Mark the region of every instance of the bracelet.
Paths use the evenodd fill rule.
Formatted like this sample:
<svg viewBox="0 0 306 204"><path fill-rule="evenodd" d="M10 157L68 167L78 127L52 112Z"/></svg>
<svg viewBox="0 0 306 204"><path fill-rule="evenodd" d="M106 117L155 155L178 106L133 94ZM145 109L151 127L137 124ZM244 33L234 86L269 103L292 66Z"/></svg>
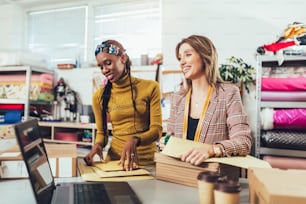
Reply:
<svg viewBox="0 0 306 204"><path fill-rule="evenodd" d="M222 155L222 153L220 147L216 145L213 145L214 156L217 157L223 156Z"/></svg>
<svg viewBox="0 0 306 204"><path fill-rule="evenodd" d="M220 146L219 150L221 150L221 157L226 157L226 152L223 144L218 142L219 143L215 143L216 146L216 144L220 145L219 148Z"/></svg>
<svg viewBox="0 0 306 204"><path fill-rule="evenodd" d="M141 138L137 136L133 136L133 139L137 139L136 147L137 145L137 147L140 146L141 142Z"/></svg>

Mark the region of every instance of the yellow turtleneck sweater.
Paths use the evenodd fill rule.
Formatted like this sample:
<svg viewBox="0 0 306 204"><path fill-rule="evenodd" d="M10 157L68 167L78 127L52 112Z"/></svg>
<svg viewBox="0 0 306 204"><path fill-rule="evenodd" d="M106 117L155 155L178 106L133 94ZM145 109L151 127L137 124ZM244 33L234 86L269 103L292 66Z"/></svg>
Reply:
<svg viewBox="0 0 306 204"><path fill-rule="evenodd" d="M156 152L156 142L161 137L162 131L162 121L160 99L160 90L159 85L157 82L150 80L146 80L133 77L131 78L133 87L134 96L136 103L137 112L134 111L128 75L126 75L118 81L112 84L111 94L108 106L108 112L112 126L112 139L109 153L110 159L115 160L119 159L123 148L126 141L132 137L137 136L141 138L141 145L137 148L137 152L140 165L149 165L154 163L154 152ZM99 143L103 145L104 137L105 137L102 126L102 104L101 97L105 88L100 88L93 95L92 107L94 112L97 129L95 143Z"/></svg>

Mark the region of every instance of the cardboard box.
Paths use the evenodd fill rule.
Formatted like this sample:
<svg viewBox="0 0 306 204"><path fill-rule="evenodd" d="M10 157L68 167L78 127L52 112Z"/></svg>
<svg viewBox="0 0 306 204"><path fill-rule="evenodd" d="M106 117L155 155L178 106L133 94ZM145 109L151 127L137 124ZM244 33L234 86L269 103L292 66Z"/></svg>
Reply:
<svg viewBox="0 0 306 204"><path fill-rule="evenodd" d="M48 155L49 161L54 178L55 177L75 177L77 174L77 149L76 144L46 144L46 150Z"/></svg>
<svg viewBox="0 0 306 204"><path fill-rule="evenodd" d="M240 173L240 168L228 165L216 163L212 163L208 162L207 163L203 163L199 166L192 165L188 163L180 161L181 160L171 157L170 157L161 153L155 153L156 171L156 179L164 180L167 181L180 184L194 187L198 187L198 182L197 177L200 172L206 171L219 172L221 176L228 176L229 179L234 180L238 180Z"/></svg>
<svg viewBox="0 0 306 204"><path fill-rule="evenodd" d="M52 173L54 177L73 177L77 175L77 149L75 144L45 144L51 168ZM28 174L18 146L16 146L0 154L0 174L1 178L27 178Z"/></svg>
<svg viewBox="0 0 306 204"><path fill-rule="evenodd" d="M250 204L285 204L306 203L306 171L302 170L284 170L273 168L250 168L248 171L249 188L250 196Z"/></svg>

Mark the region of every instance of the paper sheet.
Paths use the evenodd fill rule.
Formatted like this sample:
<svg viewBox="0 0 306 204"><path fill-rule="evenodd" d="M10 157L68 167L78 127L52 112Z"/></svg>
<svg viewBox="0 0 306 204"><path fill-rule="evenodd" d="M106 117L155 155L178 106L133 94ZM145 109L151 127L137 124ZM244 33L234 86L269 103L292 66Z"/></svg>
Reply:
<svg viewBox="0 0 306 204"><path fill-rule="evenodd" d="M131 171L122 171L124 170L116 171L103 171L98 168L94 168L94 170L101 178L118 177L134 176L145 175L151 175L149 174L151 173L146 170L142 169L138 169Z"/></svg>
<svg viewBox="0 0 306 204"><path fill-rule="evenodd" d="M107 163L97 162L93 163L95 164L93 165L101 170L106 172L111 171L122 171L122 167L119 164L119 160L114 160L116 161L108 161ZM135 169L137 168L132 168Z"/></svg>
<svg viewBox="0 0 306 204"><path fill-rule="evenodd" d="M247 169L250 167L271 168L270 164L264 160L258 159L252 156L248 155L246 156L235 156L231 157L215 158L209 158L202 162L216 162L235 166ZM196 147L202 147L206 145L207 144L202 143L175 137L170 137L169 142L168 140L167 144L164 149L161 153L172 157L179 158L180 155L184 152Z"/></svg>
<svg viewBox="0 0 306 204"><path fill-rule="evenodd" d="M103 178L98 175L95 170L96 167L91 167L86 165L84 161L78 161L78 168L80 172L81 176L84 181L123 181L138 180L142 180L153 179L155 178L151 175L141 175L127 176L111 177Z"/></svg>

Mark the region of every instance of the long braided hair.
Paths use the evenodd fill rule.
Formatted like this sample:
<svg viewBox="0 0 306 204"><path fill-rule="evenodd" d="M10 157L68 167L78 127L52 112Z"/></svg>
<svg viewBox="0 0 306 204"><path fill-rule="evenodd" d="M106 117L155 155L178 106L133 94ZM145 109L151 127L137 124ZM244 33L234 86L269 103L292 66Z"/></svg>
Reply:
<svg viewBox="0 0 306 204"><path fill-rule="evenodd" d="M117 56L121 56L122 54L126 54L127 60L125 64L125 71L127 75L128 73L130 88L132 101L134 112L134 126L136 131L135 122L135 115L137 111L136 105L135 96L133 89L133 85L131 79L131 65L132 65L131 61L129 57L125 52L124 48L123 47L118 41L114 40L107 40L98 45L96 51L95 50L95 55L96 57L98 53L103 52L110 54L116 55ZM106 137L108 135L107 124L107 118L108 104L110 99L112 86L112 83L108 81L108 82L104 88L104 89L103 93L101 97L102 105L102 124L104 136L104 141L103 145L105 146L107 144Z"/></svg>

